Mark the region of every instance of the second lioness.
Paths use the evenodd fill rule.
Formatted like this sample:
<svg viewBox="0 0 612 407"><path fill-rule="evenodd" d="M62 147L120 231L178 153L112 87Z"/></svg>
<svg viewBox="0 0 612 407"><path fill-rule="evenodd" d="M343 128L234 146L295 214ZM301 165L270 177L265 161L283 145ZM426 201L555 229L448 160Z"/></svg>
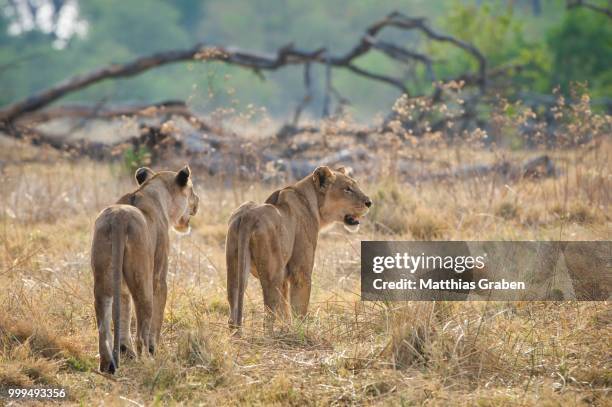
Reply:
<svg viewBox="0 0 612 407"><path fill-rule="evenodd" d="M186 166L177 172L171 171L156 172L146 167L137 170L135 176L139 186L136 190L123 196L116 204L108 206L98 216L95 222L91 256L91 263L94 275L94 288L95 306L99 337L100 368L102 372L114 373L119 366L120 350L130 354L148 352L153 353L160 337L167 292L166 280L169 250L169 227L183 233L188 230L190 218L198 212L199 198L193 190L190 168ZM137 333L136 352L134 352L130 333L132 300L135 306L137 322ZM111 337L111 315L114 327L114 341Z"/></svg>
<svg viewBox="0 0 612 407"><path fill-rule="evenodd" d="M310 175L293 185L276 191L261 205L251 202L244 203L233 213L229 221L229 228L226 243L227 279L228 298L230 306L230 328L240 330L242 322L243 298L249 272L260 279L266 309L265 330L271 334L275 315L290 317L289 304L296 315L304 315L307 310L310 296L312 272L319 230L334 222L341 222L351 229L359 226L359 218L366 214L372 202L359 188L356 181L347 175L343 167L336 170L324 166L318 168Z"/></svg>

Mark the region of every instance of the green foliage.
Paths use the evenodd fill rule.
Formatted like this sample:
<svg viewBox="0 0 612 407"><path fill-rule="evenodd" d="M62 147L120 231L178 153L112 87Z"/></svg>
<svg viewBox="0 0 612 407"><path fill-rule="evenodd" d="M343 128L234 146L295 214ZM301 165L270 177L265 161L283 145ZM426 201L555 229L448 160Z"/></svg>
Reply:
<svg viewBox="0 0 612 407"><path fill-rule="evenodd" d="M465 5L459 1L455 1L454 6L450 7L448 15L443 18L443 27L451 34L476 46L484 55L492 66L507 62L515 57L519 49L526 44L523 34L523 24L518 18L514 18L514 9L505 3L497 0L480 6L475 3L469 3ZM473 68L476 67L475 61L470 61Z"/></svg>
<svg viewBox="0 0 612 407"><path fill-rule="evenodd" d="M72 357L67 358L66 361L67 366L76 371L85 372L96 369L96 365L95 361L88 359L83 358L79 358L71 356Z"/></svg>
<svg viewBox="0 0 612 407"><path fill-rule="evenodd" d="M612 92L612 41L612 25L609 18L600 13L579 9L566 14L561 24L550 31L547 38L550 49L553 55L554 67L552 84L560 84L565 94L569 93L571 81L589 81L592 95L596 97L601 96L609 96Z"/></svg>
<svg viewBox="0 0 612 407"><path fill-rule="evenodd" d="M141 146L136 150L132 147L127 148L123 153L122 159L124 168L129 174L132 174L139 168L150 164L151 155L147 147Z"/></svg>
<svg viewBox="0 0 612 407"><path fill-rule="evenodd" d="M7 34L12 19L6 12L0 15L0 106L18 100L71 76L113 63L121 63L156 51L185 48L199 42L237 46L254 51L272 52L290 42L302 49L312 49L323 46L335 54L342 54L354 46L368 25L395 9L410 16L425 16L436 31L449 34L476 45L487 58L490 69L510 65L521 65L525 68L514 74L506 89L511 92L533 91L547 93L559 83L566 92L571 81L589 80L595 97L609 96L612 89L611 53L612 25L606 17L591 10L577 9L566 11L564 1L542 2L542 12L535 16L528 1L481 0L443 0L436 2L403 2L396 0L369 1L365 0L312 1L240 0L150 0L144 3L134 0L80 0L80 17L88 23L87 36L72 38L64 49L54 49L52 36L39 30L30 31L17 36ZM165 66L128 79L105 81L68 96L67 101L151 102L176 98L190 101L195 109L209 111L219 107L264 106L274 115L285 118L303 96L302 71L298 66L265 73L266 81L250 71L217 63L193 62ZM477 68L474 58L449 44L429 41L417 33L405 33L390 28L383 31L383 38L415 51L433 53L436 78L449 78ZM381 111L388 111L399 93L392 87L363 79L347 71L338 69L333 72L335 87L351 101L353 111L360 120ZM355 62L363 69L404 78L411 92L420 93L431 91L431 84L422 66L407 67L399 65L381 53L373 53ZM312 70L314 95L309 112L317 117L321 113L325 75L323 66L317 65Z"/></svg>
<svg viewBox="0 0 612 407"><path fill-rule="evenodd" d="M514 90L527 89L543 92L548 92L549 84L545 74L551 69L549 53L543 43L537 39L529 39L527 33L527 24L538 24L534 19L521 14L506 1L494 0L480 6L475 3L455 1L448 13L441 20L440 26L445 28L448 33L477 47L487 59L488 69L501 66L525 66L524 70L513 78ZM445 59L435 67L441 77L455 77L467 70L476 71L478 67L476 59L460 49L452 48L445 44L436 43L432 47L434 52Z"/></svg>

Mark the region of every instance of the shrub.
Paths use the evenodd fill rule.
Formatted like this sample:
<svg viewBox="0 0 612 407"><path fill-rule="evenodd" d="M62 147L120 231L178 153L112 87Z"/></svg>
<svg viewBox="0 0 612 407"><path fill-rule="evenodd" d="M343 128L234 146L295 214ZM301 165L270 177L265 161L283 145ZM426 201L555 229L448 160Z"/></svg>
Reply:
<svg viewBox="0 0 612 407"><path fill-rule="evenodd" d="M129 174L133 174L137 169L143 166L149 165L151 161L151 154L148 149L148 148L144 146L140 146L136 151L133 146L128 148L123 152L123 165L125 169Z"/></svg>
<svg viewBox="0 0 612 407"><path fill-rule="evenodd" d="M518 206L514 203L509 201L504 201L497 206L495 210L496 216L500 217L506 220L511 220L517 218L519 214Z"/></svg>

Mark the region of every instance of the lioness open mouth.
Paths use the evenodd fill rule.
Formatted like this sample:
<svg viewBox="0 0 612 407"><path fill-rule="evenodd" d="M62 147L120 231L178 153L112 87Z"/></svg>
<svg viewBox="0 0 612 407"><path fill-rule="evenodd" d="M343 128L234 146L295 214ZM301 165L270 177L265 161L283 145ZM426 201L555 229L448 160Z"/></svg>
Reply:
<svg viewBox="0 0 612 407"><path fill-rule="evenodd" d="M360 224L360 222L357 216L356 215L346 214L344 218L344 223L347 225L351 226L355 226Z"/></svg>
<svg viewBox="0 0 612 407"><path fill-rule="evenodd" d="M174 225L174 230L180 233L187 233L190 229L190 218L185 219L181 218L178 223L179 224Z"/></svg>

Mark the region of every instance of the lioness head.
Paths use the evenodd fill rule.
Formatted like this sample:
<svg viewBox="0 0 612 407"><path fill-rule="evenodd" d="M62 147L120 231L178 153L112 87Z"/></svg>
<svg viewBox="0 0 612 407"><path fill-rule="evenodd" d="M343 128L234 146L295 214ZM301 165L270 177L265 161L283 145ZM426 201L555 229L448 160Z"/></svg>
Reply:
<svg viewBox="0 0 612 407"><path fill-rule="evenodd" d="M187 233L189 230L189 222L191 217L197 213L199 204L199 196L194 192L190 169L187 165L177 172L171 171L165 171L155 172L146 166L138 169L135 174L135 178L139 185L143 185L146 181L149 184L163 186L169 194L169 202L168 213L169 219L174 229L181 233Z"/></svg>
<svg viewBox="0 0 612 407"><path fill-rule="evenodd" d="M360 218L364 216L368 211L373 202L362 192L354 179L347 175L346 170L342 167L333 170L326 166L316 168L312 175L313 182L319 193L323 195L323 200L319 208L322 227L333 222L342 222L349 232L358 230L360 223Z"/></svg>

